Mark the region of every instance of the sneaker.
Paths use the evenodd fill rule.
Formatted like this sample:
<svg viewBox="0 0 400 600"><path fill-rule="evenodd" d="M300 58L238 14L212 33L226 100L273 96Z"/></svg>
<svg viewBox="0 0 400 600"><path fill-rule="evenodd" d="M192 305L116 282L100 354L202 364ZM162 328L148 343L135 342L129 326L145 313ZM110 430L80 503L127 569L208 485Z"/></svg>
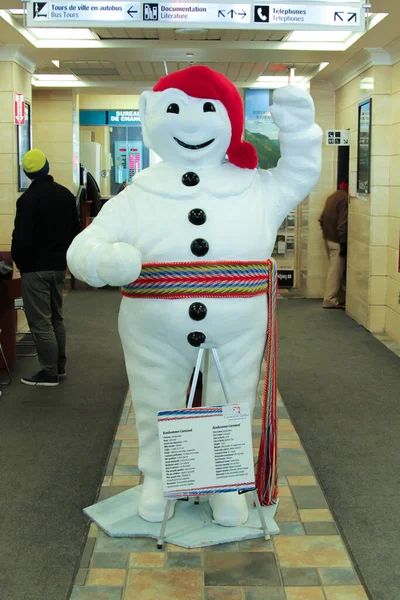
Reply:
<svg viewBox="0 0 400 600"><path fill-rule="evenodd" d="M58 386L59 384L58 375L52 376L48 375L45 371L42 370L30 377L25 377L21 378L21 383L32 386Z"/></svg>
<svg viewBox="0 0 400 600"><path fill-rule="evenodd" d="M58 377L65 377L66 375L66 371L65 367L58 367Z"/></svg>

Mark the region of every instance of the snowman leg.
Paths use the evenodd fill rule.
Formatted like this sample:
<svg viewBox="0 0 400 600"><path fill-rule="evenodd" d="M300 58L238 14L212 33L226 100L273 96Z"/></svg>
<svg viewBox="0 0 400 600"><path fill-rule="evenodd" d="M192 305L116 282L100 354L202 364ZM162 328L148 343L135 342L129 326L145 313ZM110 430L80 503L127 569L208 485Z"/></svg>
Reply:
<svg viewBox="0 0 400 600"><path fill-rule="evenodd" d="M252 416L254 408L259 378L259 366L262 354L262 347L260 351L260 359L249 363L248 358L239 355L235 358L226 353L226 349L222 348L218 353L222 369L223 376L228 389L229 401L232 404L248 402ZM236 492L214 494L209 497L209 503L213 513L214 520L223 526L238 526L247 522L249 514L245 494L240 495ZM211 359L206 399L207 405L220 405L226 402L216 368Z"/></svg>

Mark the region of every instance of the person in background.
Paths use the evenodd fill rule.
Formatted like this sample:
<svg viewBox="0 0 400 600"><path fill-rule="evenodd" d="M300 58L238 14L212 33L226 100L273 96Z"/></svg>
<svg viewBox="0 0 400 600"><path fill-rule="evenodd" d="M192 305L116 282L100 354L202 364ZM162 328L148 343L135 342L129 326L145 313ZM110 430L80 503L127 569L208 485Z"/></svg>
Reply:
<svg viewBox="0 0 400 600"><path fill-rule="evenodd" d="M28 324L35 341L41 370L29 377L20 378L25 385L55 386L59 384L59 377L66 375L66 334L62 312L63 296L66 268L66 255L69 245L80 230L75 197L67 188L55 182L49 171L49 164L43 152L34 148L25 154L22 161L24 172L32 182L28 190L23 193L18 200L12 240L12 258L21 274L23 303Z"/></svg>
<svg viewBox="0 0 400 600"><path fill-rule="evenodd" d="M329 265L323 302L323 308L330 309L345 308L345 269L347 253L348 204L348 183L341 182L338 190L329 196L326 200L324 209L319 220L322 230L324 240L329 261Z"/></svg>

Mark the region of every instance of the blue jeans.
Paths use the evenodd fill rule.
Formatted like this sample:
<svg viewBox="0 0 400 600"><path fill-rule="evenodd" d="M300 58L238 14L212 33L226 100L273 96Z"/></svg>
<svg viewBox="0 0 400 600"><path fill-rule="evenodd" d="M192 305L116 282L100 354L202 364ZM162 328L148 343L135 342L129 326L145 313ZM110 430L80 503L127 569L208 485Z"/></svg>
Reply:
<svg viewBox="0 0 400 600"><path fill-rule="evenodd" d="M65 278L65 271L39 271L33 272L21 273L23 302L28 325L33 335L37 350L40 366L48 375L53 376L58 374L58 367L65 367L66 357L66 334L62 311L63 293Z"/></svg>

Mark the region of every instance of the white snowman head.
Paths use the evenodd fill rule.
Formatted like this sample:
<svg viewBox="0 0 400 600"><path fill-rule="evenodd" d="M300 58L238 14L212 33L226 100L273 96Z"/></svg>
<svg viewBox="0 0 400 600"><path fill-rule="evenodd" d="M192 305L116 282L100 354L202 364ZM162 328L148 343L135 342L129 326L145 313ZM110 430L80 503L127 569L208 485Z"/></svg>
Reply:
<svg viewBox="0 0 400 600"><path fill-rule="evenodd" d="M226 154L231 162L240 167L247 168L256 168L257 158L254 147L241 139L243 131L243 106L241 97L234 85L224 76L206 67L196 66L169 75L160 79L152 91L145 91L140 98L140 112L144 142L148 147L153 149L164 161L183 166L188 165L209 167L221 164Z"/></svg>

